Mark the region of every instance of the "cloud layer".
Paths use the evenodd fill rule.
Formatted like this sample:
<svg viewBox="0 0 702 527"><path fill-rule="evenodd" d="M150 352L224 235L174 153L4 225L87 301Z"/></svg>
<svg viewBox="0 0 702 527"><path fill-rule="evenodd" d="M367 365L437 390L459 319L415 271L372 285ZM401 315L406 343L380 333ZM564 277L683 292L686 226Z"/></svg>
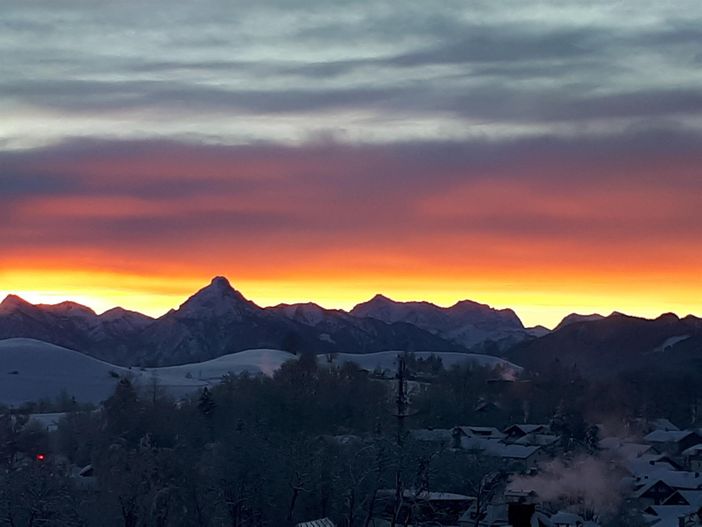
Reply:
<svg viewBox="0 0 702 527"><path fill-rule="evenodd" d="M254 2L106 2L10 0L4 4L0 32L3 74L0 78L0 275L7 289L42 290L41 277L58 270L139 277L137 289L159 274L170 273L185 281L225 273L249 286L262 302L308 298L345 305L374 289L449 302L466 296L532 310L532 322L579 307L610 309L699 311L702 218L702 53L702 8L698 2L550 2L402 2Z"/></svg>
<svg viewBox="0 0 702 527"><path fill-rule="evenodd" d="M406 1L400 10L394 2L260 2L254 3L209 1L168 4L161 2L28 2L13 0L5 4L0 45L5 59L0 87L4 117L0 137L8 148L26 147L72 136L142 138L155 135L239 144L258 139L300 143L322 135L345 141L382 142L486 136L499 138L550 133L595 133L660 120L685 121L688 126L700 127L700 52L702 8L695 2L677 2L675 8L652 2L587 3L577 2L442 2L440 6Z"/></svg>

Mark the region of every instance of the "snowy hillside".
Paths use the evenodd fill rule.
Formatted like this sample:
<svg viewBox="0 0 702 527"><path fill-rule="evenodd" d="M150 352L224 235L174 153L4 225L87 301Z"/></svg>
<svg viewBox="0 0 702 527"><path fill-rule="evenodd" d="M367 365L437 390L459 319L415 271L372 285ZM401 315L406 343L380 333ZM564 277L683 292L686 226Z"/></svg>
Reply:
<svg viewBox="0 0 702 527"><path fill-rule="evenodd" d="M22 402L55 397L64 391L82 401L99 401L110 395L118 379L116 376L130 374L129 370L111 365L78 352L36 340L16 338L0 341L0 402L7 404L17 404Z"/></svg>
<svg viewBox="0 0 702 527"><path fill-rule="evenodd" d="M53 399L64 392L82 402L100 402L111 394L119 378L125 376L146 389L153 385L154 381L169 394L179 397L203 387L216 384L228 373L245 373L271 375L287 361L296 359L295 355L284 351L269 349L253 349L227 355L208 361L161 368L124 368L101 361L72 350L37 340L18 338L0 340L0 403L15 405L44 398ZM513 377L521 371L520 367L493 356L444 352L416 352L415 358L426 358L433 354L440 357L445 367L462 364L474 364L491 367L502 367L506 377ZM340 365L346 362L352 362L369 371L380 370L395 371L398 351L387 351L378 353L323 355L318 356L320 363L326 363L331 356L333 364Z"/></svg>
<svg viewBox="0 0 702 527"><path fill-rule="evenodd" d="M46 398L52 399L64 392L82 402L100 402L111 394L120 377L125 376L147 389L156 378L159 386L172 395L178 397L216 382L229 372L236 373L249 372L253 374L261 373L270 375L284 362L295 356L285 352L273 350L251 350L200 363L173 367L145 369L119 367L93 358L78 352L36 340L19 338L0 340L0 403L14 405Z"/></svg>
<svg viewBox="0 0 702 527"><path fill-rule="evenodd" d="M167 384L175 379L184 379L189 378L209 382L217 382L228 373L238 374L246 372L253 374L261 373L265 375L272 375L285 362L295 358L295 355L284 351L268 349L254 349L227 355L203 362L175 366L150 369L145 370L149 373L154 373Z"/></svg>

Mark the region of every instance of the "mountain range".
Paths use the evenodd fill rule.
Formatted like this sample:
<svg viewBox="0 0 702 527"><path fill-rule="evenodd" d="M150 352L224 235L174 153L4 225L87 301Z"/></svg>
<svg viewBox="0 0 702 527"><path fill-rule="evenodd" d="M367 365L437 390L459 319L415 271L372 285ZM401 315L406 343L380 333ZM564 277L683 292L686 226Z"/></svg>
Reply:
<svg viewBox="0 0 702 527"><path fill-rule="evenodd" d="M54 305L32 304L11 294L0 305L0 339L32 338L79 351L96 358L123 366L164 366L198 362L249 349L268 348L296 353L304 350L318 354L352 353L361 354L392 350L484 353L501 356L530 370L544 371L556 363L592 375L608 375L624 370L651 366L677 368L702 367L702 320L692 316L681 318L669 313L652 320L613 313L609 316L570 314L552 332L545 328L526 328L511 309L496 309L467 299L449 307L440 307L428 302L398 302L379 294L349 311L326 309L312 303L285 304L264 308L247 299L223 277L215 277L210 284L198 291L177 308L155 319L133 311L115 308L98 315L89 308L73 302L65 302Z"/></svg>
<svg viewBox="0 0 702 527"><path fill-rule="evenodd" d="M0 338L33 338L80 351L97 358L125 366L135 365L160 366L200 361L251 348L274 348L294 352L306 350L316 353L368 353L393 349L467 352L470 347L490 339L500 340L507 336L518 341L532 337L514 313L471 302L460 303L448 309L425 303L401 303L379 296L349 312L326 309L314 304L283 304L263 309L234 289L225 277L215 277L211 283L186 300L181 306L156 319L132 311L116 308L99 315L87 307L71 302L52 305L34 305L14 295L8 296L0 305Z"/></svg>
<svg viewBox="0 0 702 527"><path fill-rule="evenodd" d="M702 319L690 315L683 318L669 312L654 319L639 318L615 312L606 317L598 315L576 316L567 317L554 331L538 339L518 343L504 354L508 359L535 371L547 371L555 366L572 369L589 376L609 376L626 371L652 369L656 371L671 370L679 372L702 371Z"/></svg>

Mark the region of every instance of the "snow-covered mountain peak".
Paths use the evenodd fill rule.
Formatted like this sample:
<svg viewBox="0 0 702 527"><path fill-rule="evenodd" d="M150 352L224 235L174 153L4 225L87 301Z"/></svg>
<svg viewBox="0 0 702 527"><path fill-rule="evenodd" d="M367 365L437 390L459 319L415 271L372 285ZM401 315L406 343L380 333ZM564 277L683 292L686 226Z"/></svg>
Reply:
<svg viewBox="0 0 702 527"><path fill-rule="evenodd" d="M207 318L225 315L233 315L240 316L243 312L252 310L257 307L240 293L234 289L225 277L218 276L213 278L209 285L201 289L182 304L176 312L179 317L186 317Z"/></svg>

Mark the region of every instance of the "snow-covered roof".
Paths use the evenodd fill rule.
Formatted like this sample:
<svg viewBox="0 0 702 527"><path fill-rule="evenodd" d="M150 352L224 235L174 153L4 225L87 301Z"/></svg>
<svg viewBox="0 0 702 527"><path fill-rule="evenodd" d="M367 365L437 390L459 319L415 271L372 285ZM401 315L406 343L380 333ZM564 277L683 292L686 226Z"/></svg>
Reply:
<svg viewBox="0 0 702 527"><path fill-rule="evenodd" d="M688 516L696 511L689 506L681 505L655 505L647 508L646 512L655 516L661 520L654 524L657 527L679 527L679 518Z"/></svg>
<svg viewBox="0 0 702 527"><path fill-rule="evenodd" d="M408 432L412 438L419 441L424 441L441 443L450 442L453 436L453 429L413 429Z"/></svg>
<svg viewBox="0 0 702 527"><path fill-rule="evenodd" d="M630 459L639 457L651 450L652 446L651 445L632 442L629 442L616 437L603 438L599 443L600 449L607 450L625 459Z"/></svg>
<svg viewBox="0 0 702 527"><path fill-rule="evenodd" d="M699 455L702 451L702 444L698 444L684 450L682 453L683 456L690 456Z"/></svg>
<svg viewBox="0 0 702 527"><path fill-rule="evenodd" d="M702 506L702 490L677 490L674 494L669 497L664 504L667 504L667 502L672 501L677 497L681 498L686 501L688 505L692 506L698 509Z"/></svg>
<svg viewBox="0 0 702 527"><path fill-rule="evenodd" d="M642 483L644 484L633 493L636 498L640 498L648 493L648 491L657 485L661 485L669 487L671 486L659 479L654 479L656 480L646 481Z"/></svg>
<svg viewBox="0 0 702 527"><path fill-rule="evenodd" d="M632 474L636 476L640 476L663 470L674 470L677 468L666 455L643 454L642 456L635 458L629 458L624 461L624 467Z"/></svg>
<svg viewBox="0 0 702 527"><path fill-rule="evenodd" d="M549 446L554 444L558 442L560 438L556 435L540 434L529 434L518 438L520 439L515 440L513 444L529 446Z"/></svg>
<svg viewBox="0 0 702 527"><path fill-rule="evenodd" d="M539 446L526 446L514 444L505 444L498 440L493 439L470 437L463 437L461 440L461 448L468 450L479 450L484 454L490 456L511 459L527 459L539 450Z"/></svg>
<svg viewBox="0 0 702 527"><path fill-rule="evenodd" d="M305 522L297 523L295 527L335 527L335 524L328 518L321 519Z"/></svg>
<svg viewBox="0 0 702 527"><path fill-rule="evenodd" d="M658 418L650 421L650 425L654 430L673 431L679 431L680 429L675 425L667 418Z"/></svg>
<svg viewBox="0 0 702 527"><path fill-rule="evenodd" d="M548 430L548 425L538 424L513 424L504 429L504 433L509 433L514 429L521 431L523 434L527 434L545 431Z"/></svg>
<svg viewBox="0 0 702 527"><path fill-rule="evenodd" d="M467 436L474 437L504 438L505 434L498 429L494 427L486 427L467 425L457 427Z"/></svg>
<svg viewBox="0 0 702 527"><path fill-rule="evenodd" d="M635 484L645 486L642 488L649 488L659 480L674 489L682 489L693 490L702 489L702 475L698 472L693 472L670 470L661 470L655 471L637 478L636 477Z"/></svg>
<svg viewBox="0 0 702 527"><path fill-rule="evenodd" d="M652 443L663 443L678 442L695 433L687 430L680 431L678 430L656 430L643 437L644 441Z"/></svg>
<svg viewBox="0 0 702 527"><path fill-rule="evenodd" d="M414 489L405 489L403 492L403 498L420 501L472 501L476 499L473 497L461 494L447 492L427 491L418 491ZM381 489L378 493L382 496L395 496L395 489Z"/></svg>

